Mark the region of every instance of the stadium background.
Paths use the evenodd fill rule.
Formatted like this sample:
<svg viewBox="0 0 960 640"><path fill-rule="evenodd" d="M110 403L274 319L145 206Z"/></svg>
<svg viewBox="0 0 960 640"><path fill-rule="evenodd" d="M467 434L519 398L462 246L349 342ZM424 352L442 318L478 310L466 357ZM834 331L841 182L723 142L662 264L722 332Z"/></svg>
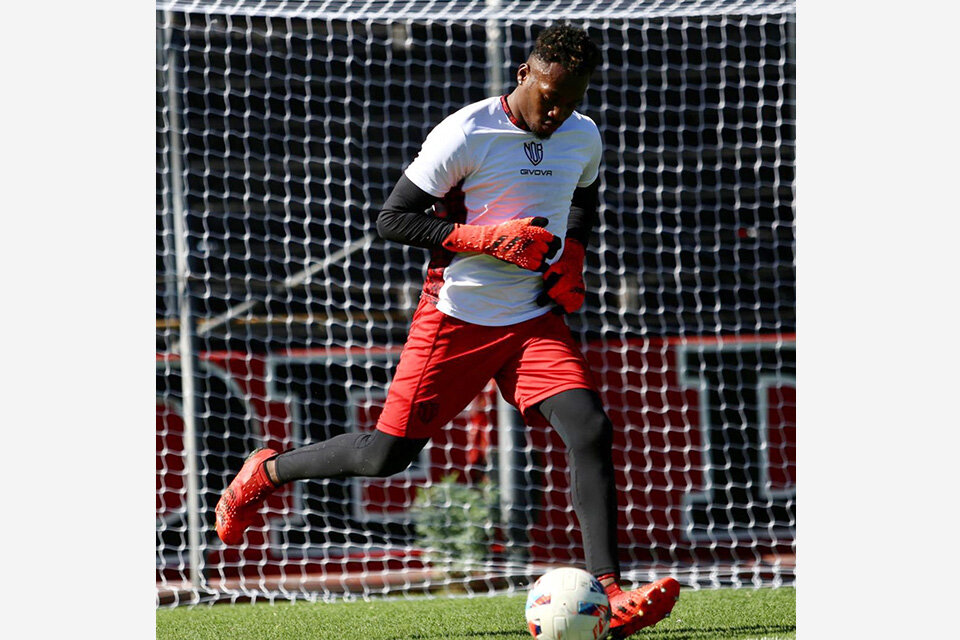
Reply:
<svg viewBox="0 0 960 640"><path fill-rule="evenodd" d="M506 3L494 12L481 3L349 3L158 3L157 128L157 585L162 604L247 597L305 597L427 592L455 584L470 592L513 588L548 563L576 563L579 557L560 441L546 433L525 433L489 394L475 403L428 452L420 468L394 483L308 482L270 501L270 524L239 550L223 549L212 530L212 505L248 450L265 443L287 448L372 424L402 342L426 261L426 252L389 245L375 237L376 210L430 128L452 110L488 95L497 67L509 92L514 69L549 16L584 24L604 48L606 60L581 109L596 120L604 139L601 226L587 260L588 303L569 319L595 369L616 426L624 567L636 578L672 573L693 586L792 584L795 537L795 282L794 235L795 80L793 2L577 2L558 15L556 3ZM489 477L515 488L490 503L491 551L465 573L426 559L408 508L419 486L436 483L450 466L463 470L464 485ZM186 474L183 363L193 364L197 499L191 527ZM487 40L499 28L503 64L491 65ZM498 450L505 437L518 446Z"/></svg>

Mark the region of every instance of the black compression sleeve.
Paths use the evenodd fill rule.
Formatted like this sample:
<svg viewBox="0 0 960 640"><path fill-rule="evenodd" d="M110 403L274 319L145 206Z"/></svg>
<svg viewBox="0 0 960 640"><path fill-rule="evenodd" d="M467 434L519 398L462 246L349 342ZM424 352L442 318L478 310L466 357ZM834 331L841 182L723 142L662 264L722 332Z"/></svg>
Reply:
<svg viewBox="0 0 960 640"><path fill-rule="evenodd" d="M439 248L442 242L454 228L454 224L424 213L440 199L422 190L409 180L403 174L387 199L377 219L377 228L380 235L387 240L418 247L432 249Z"/></svg>
<svg viewBox="0 0 960 640"><path fill-rule="evenodd" d="M591 234L599 220L598 203L599 177L591 185L581 188L576 188L572 197L568 223L567 236L576 239L586 248Z"/></svg>

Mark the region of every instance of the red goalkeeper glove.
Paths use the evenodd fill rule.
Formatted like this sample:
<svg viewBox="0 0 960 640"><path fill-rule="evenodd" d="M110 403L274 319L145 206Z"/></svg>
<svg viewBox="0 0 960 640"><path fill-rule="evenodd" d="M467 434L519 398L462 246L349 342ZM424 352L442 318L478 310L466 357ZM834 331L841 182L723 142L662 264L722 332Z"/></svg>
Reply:
<svg viewBox="0 0 960 640"><path fill-rule="evenodd" d="M489 255L522 268L537 271L545 271L546 261L555 255L561 244L561 240L544 228L548 221L543 217L532 217L513 220L497 225L478 225L456 224L454 230L443 240L442 245L445 249L456 252L477 252Z"/></svg>
<svg viewBox="0 0 960 640"><path fill-rule="evenodd" d="M559 260L549 267L543 275L544 281L544 290L536 300L537 304L544 306L553 302L557 304L564 312L569 313L575 312L583 305L585 296L585 287L583 277L583 273L585 254L585 248L578 240L568 237Z"/></svg>

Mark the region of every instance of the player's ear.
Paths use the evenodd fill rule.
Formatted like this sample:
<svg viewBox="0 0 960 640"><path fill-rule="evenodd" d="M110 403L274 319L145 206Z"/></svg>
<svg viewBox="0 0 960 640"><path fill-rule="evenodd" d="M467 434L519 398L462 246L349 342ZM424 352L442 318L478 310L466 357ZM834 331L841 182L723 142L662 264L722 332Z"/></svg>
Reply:
<svg viewBox="0 0 960 640"><path fill-rule="evenodd" d="M522 63L518 68L517 75L517 79L518 85L522 85L524 81L529 75L530 71L530 66L526 63Z"/></svg>

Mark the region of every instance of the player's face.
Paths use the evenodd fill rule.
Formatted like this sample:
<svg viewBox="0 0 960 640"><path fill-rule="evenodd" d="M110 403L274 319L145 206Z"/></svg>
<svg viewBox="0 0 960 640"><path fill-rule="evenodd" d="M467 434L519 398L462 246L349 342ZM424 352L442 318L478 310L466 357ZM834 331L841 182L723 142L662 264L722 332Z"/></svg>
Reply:
<svg viewBox="0 0 960 640"><path fill-rule="evenodd" d="M538 138L547 139L560 127L582 101L589 82L589 75L575 75L567 72L557 63L544 63L534 58L518 68L518 77L521 115L533 134Z"/></svg>

